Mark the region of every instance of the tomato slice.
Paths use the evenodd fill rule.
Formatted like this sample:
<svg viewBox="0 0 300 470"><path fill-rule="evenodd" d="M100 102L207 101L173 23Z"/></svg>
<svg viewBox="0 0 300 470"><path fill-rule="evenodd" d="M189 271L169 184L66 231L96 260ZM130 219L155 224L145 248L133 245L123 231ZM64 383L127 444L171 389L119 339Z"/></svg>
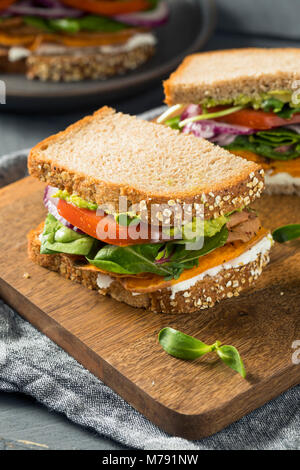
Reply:
<svg viewBox="0 0 300 470"><path fill-rule="evenodd" d="M86 209L79 208L61 199L60 199L58 203L57 209L60 215L65 218L68 222L77 227L82 231L92 237L113 245L124 246L149 243L159 241L159 230L155 233L151 232L151 228L149 225L141 223L135 226L131 226L129 227L117 224L113 216L107 215L105 214L101 215L100 211L93 211Z"/></svg>
<svg viewBox="0 0 300 470"><path fill-rule="evenodd" d="M150 7L150 3L146 0L84 0L86 1L78 0L62 0L62 4L63 3L71 7L75 8L92 13L107 16L111 16L121 14L132 13L145 10Z"/></svg>
<svg viewBox="0 0 300 470"><path fill-rule="evenodd" d="M7 8L11 5L15 3L16 3L17 0L0 0L0 11L5 10Z"/></svg>
<svg viewBox="0 0 300 470"><path fill-rule="evenodd" d="M218 121L229 123L235 125L239 125L259 130L267 130L276 127L284 126L284 125L300 123L300 113L296 114L290 119L283 119L279 117L274 113L270 112L265 112L260 110L256 110L249 108L247 108L236 112L216 119ZM210 112L219 111L227 107L213 107L215 108L210 108Z"/></svg>

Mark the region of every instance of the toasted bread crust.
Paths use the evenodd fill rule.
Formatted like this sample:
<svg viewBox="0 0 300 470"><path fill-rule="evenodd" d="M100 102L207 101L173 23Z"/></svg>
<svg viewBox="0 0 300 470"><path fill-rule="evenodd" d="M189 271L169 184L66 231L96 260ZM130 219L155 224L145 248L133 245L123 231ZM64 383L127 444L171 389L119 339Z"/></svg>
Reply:
<svg viewBox="0 0 300 470"><path fill-rule="evenodd" d="M95 113L70 126L66 130L44 140L31 150L28 160L28 166L30 174L51 185L77 194L86 200L100 204L111 204L118 210L119 196L127 196L129 205L140 205L142 210L146 202L150 217L151 204L159 204L174 205L174 200L178 204L205 204L205 218L210 219L248 205L261 195L264 185L264 171L256 164L234 156L225 150L206 141L192 136L181 135L178 131L153 123L142 121L115 111L107 107L103 107ZM135 154L126 155L126 144L119 150L118 140L120 132L108 144L113 150L105 148L106 155L92 156L90 166L80 157L76 157L69 163L71 156L67 155L62 163L58 150L54 159L51 149L64 148L68 145L76 151L76 139L80 133L85 134L94 124L107 128L107 132L116 133L120 122L135 144L135 131L147 136L145 140L155 140L155 147L149 146L149 161L143 161L145 178L137 178L141 167L137 166ZM154 165L165 164L155 154L156 148L164 145L167 153L169 141L178 155L168 154L169 161L174 159L174 166L183 183L176 183L173 190L168 184L168 178L173 179L173 167L159 170ZM113 155L114 173L118 172L119 159L118 152L124 155L127 171L120 167L120 175L112 175L113 168L109 167L108 177L104 178L96 162L95 171L91 172L96 158L105 163ZM210 173L210 181L203 175L202 166ZM192 177L197 181L189 190ZM193 155L193 164L191 167L190 148ZM196 177L198 173L202 173L201 182ZM182 152L186 153L186 159L182 161ZM142 136L139 142L140 147L144 144ZM130 174L132 164L135 173ZM182 184L186 184L185 189L180 190ZM152 157L152 167L148 164ZM99 136L101 137L101 131L99 126ZM121 180L116 182L116 176ZM214 164L217 169L213 172Z"/></svg>
<svg viewBox="0 0 300 470"><path fill-rule="evenodd" d="M108 295L117 300L138 308L146 308L157 313L170 313L174 314L185 313L191 313L211 307L223 299L230 298L234 296L238 296L241 291L250 286L260 275L264 266L269 262L269 252L258 255L254 261L240 267L223 270L213 277L207 276L185 291L178 292L172 297L172 292L168 287L154 292L136 295L126 290L118 280L113 280L109 287L105 289L99 289L97 282L98 273L93 271L87 271L80 269L76 263L78 257L64 254L44 255L40 254L40 243L39 236L43 231L43 223L36 229L31 231L28 235L28 253L31 260L37 264L53 271L57 272L64 277L79 283L92 290L98 290L101 295Z"/></svg>
<svg viewBox="0 0 300 470"><path fill-rule="evenodd" d="M164 82L165 100L168 105L196 103L200 103L204 100L210 98L220 101L237 98L240 94L255 98L258 94L276 90L292 90L293 81L300 79L300 49L292 48L273 49L261 48L248 48L246 49L237 49L199 53L187 56L170 78Z"/></svg>

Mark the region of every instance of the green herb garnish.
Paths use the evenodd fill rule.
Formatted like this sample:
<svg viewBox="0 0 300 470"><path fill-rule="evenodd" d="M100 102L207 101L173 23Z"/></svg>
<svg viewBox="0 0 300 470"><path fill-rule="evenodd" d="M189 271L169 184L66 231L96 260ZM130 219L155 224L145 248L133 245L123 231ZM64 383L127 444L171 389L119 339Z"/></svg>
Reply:
<svg viewBox="0 0 300 470"><path fill-rule="evenodd" d="M300 238L300 224L289 224L291 225L287 225L280 227L273 231L272 235L274 240L280 243L282 243L293 240L299 238Z"/></svg>
<svg viewBox="0 0 300 470"><path fill-rule="evenodd" d="M173 129L179 130L181 128L179 127L180 119L181 119L180 116L176 116L174 117L169 119L165 121L164 125L171 127Z"/></svg>
<svg viewBox="0 0 300 470"><path fill-rule="evenodd" d="M213 345L208 345L197 339L172 328L167 327L161 330L158 337L159 342L163 349L170 355L177 358L185 360L193 360L211 352L215 352L224 363L238 373L244 378L246 377L246 371L242 360L237 349L235 347L228 345L221 345L221 341L216 341Z"/></svg>

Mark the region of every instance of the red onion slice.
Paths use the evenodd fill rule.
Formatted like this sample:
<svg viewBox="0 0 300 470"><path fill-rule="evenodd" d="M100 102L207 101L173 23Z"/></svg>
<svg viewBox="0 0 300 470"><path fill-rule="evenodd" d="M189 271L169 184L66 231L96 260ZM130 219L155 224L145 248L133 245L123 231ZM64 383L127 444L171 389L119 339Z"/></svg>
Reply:
<svg viewBox="0 0 300 470"><path fill-rule="evenodd" d="M12 5L4 11L2 12L1 16L13 15L22 16L36 16L48 19L73 18L77 18L84 15L83 11L76 9L66 7L59 2L55 0L55 2L51 2L51 7L49 2L47 2L50 6L46 6L46 2L43 2L45 6L36 6L35 1L31 0L24 0Z"/></svg>
<svg viewBox="0 0 300 470"><path fill-rule="evenodd" d="M157 7L153 10L134 13L117 15L113 17L115 20L132 26L157 27L166 23L169 17L169 8L166 2L160 2Z"/></svg>
<svg viewBox="0 0 300 470"><path fill-rule="evenodd" d="M221 134L211 139L210 140L210 141L219 146L224 147L229 145L233 143L236 137L236 135L226 134Z"/></svg>
<svg viewBox="0 0 300 470"><path fill-rule="evenodd" d="M49 8L53 8L62 7L62 5L60 1L58 0L33 0L33 4L37 6L45 7Z"/></svg>
<svg viewBox="0 0 300 470"><path fill-rule="evenodd" d="M187 106L183 112L180 118L181 120L182 121L189 118L197 116L202 114L202 110L200 106L201 105L191 104Z"/></svg>
<svg viewBox="0 0 300 470"><path fill-rule="evenodd" d="M234 140L237 135L250 135L258 132L254 129L252 129L247 127L229 124L216 121L212 120L203 120L201 121L191 122L186 125L183 129L183 133L192 133L197 137L201 137L209 140L219 145L224 146L231 144Z"/></svg>
<svg viewBox="0 0 300 470"><path fill-rule="evenodd" d="M58 221L68 228L78 233L85 234L81 230L71 224L64 218L60 215L57 209L58 201L59 203L59 198L54 198L53 195L58 192L58 188L50 187L52 186L47 186L44 193L43 201L45 206L50 214L54 216Z"/></svg>

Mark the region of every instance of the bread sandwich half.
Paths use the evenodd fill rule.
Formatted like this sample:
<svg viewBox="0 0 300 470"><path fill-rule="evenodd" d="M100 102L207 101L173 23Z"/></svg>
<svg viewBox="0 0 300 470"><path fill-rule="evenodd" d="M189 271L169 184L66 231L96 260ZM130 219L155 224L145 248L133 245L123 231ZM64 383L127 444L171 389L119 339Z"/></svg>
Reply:
<svg viewBox="0 0 300 470"><path fill-rule="evenodd" d="M9 73L22 73L27 75L28 79L38 79L44 81L78 81L86 79L105 79L137 68L153 56L157 41L153 29L166 22L168 17L168 9L166 2L158 0L131 0L113 1L91 0L86 2L78 0L1 0L0 5L0 72Z"/></svg>
<svg viewBox="0 0 300 470"><path fill-rule="evenodd" d="M29 173L46 183L44 203L48 211L47 219L29 233L29 256L36 263L100 293L136 307L143 307L156 312L187 313L211 307L220 300L236 296L255 281L269 260L272 238L269 232L262 227L258 215L251 208L251 203L261 196L264 186L264 170L256 163L237 157L205 140L191 135L181 135L179 131L117 112L109 107L103 107L92 116L87 117L71 126L64 131L45 140L31 150L28 161Z"/></svg>
<svg viewBox="0 0 300 470"><path fill-rule="evenodd" d="M164 84L166 102L171 108L158 120L184 132L206 138L235 154L260 164L266 171L266 188L269 193L300 194L300 49L279 49L252 48L200 53L188 56Z"/></svg>

